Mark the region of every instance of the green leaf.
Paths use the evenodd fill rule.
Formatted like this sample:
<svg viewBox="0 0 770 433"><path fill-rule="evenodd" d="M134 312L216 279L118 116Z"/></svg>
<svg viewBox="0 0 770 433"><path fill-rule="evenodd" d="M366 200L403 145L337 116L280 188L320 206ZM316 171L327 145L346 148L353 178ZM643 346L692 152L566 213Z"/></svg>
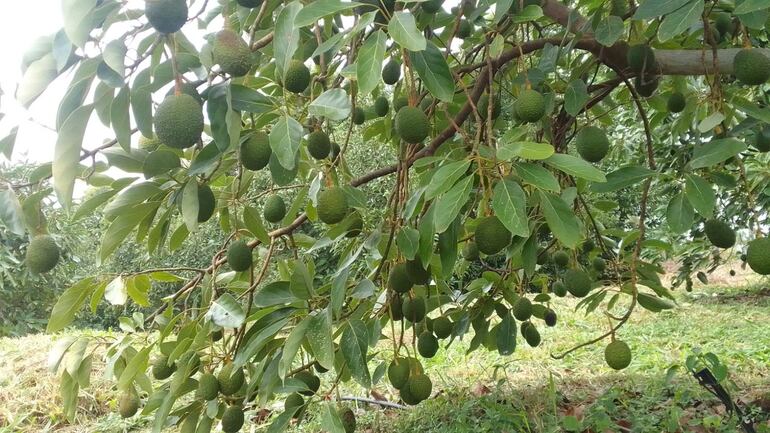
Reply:
<svg viewBox="0 0 770 433"><path fill-rule="evenodd" d="M353 319L347 323L343 331L340 342L340 346L342 353L347 365L350 369L352 377L364 388L367 389L371 387L371 378L367 363L367 351L369 338L366 326L361 320Z"/></svg>
<svg viewBox="0 0 770 433"><path fill-rule="evenodd" d="M445 194L438 198L435 203L434 226L435 233L442 233L449 227L467 201L473 182L473 176L468 176L461 181Z"/></svg>
<svg viewBox="0 0 770 433"><path fill-rule="evenodd" d="M76 283L64 291L57 301L52 310L46 331L50 333L57 332L63 329L71 323L75 316L80 310L88 297L89 297L96 287L96 279L93 277L88 277Z"/></svg>
<svg viewBox="0 0 770 433"><path fill-rule="evenodd" d="M292 420L296 412L301 409L298 407L294 407L296 408L291 408L279 414L273 421L268 428L266 433L284 433Z"/></svg>
<svg viewBox="0 0 770 433"><path fill-rule="evenodd" d="M365 96L370 94L377 86L380 82L381 78L382 62L384 58L386 47L387 37L383 31L378 29L377 31L370 35L362 45L356 60L356 74L358 82L360 94Z"/></svg>
<svg viewBox="0 0 770 433"><path fill-rule="evenodd" d="M502 143L497 150L497 158L504 160L509 160L516 157L524 159L535 160L541 160L546 159L554 154L554 150L553 146L547 143L542 143L526 141L515 141Z"/></svg>
<svg viewBox="0 0 770 433"><path fill-rule="evenodd" d="M16 90L16 98L20 104L27 108L43 93L54 80L58 74L55 61L50 53L30 64L25 72Z"/></svg>
<svg viewBox="0 0 770 433"><path fill-rule="evenodd" d="M544 16L543 9L539 6L534 4L530 4L525 7L522 11L512 17L512 22L517 23L523 23L537 20L539 18ZM520 0L513 0L518 1Z"/></svg>
<svg viewBox="0 0 770 433"><path fill-rule="evenodd" d="M0 219L8 230L17 235L22 236L26 233L24 222L22 206L14 191L10 187L5 189L0 189Z"/></svg>
<svg viewBox="0 0 770 433"><path fill-rule="evenodd" d="M624 24L621 18L613 15L601 20L597 26L595 32L595 38L598 43L607 47L612 46L622 36L624 28Z"/></svg>
<svg viewBox="0 0 770 433"><path fill-rule="evenodd" d="M344 267L340 268L334 276L332 283L330 302L334 316L339 317L345 300L347 288L347 282L350 271L349 265Z"/></svg>
<svg viewBox="0 0 770 433"><path fill-rule="evenodd" d="M105 232L101 244L99 255L100 260L103 261L107 259L131 232L150 212L154 212L158 207L160 203L154 202L138 204L133 208L124 212L113 221Z"/></svg>
<svg viewBox="0 0 770 433"><path fill-rule="evenodd" d="M265 286L257 292L254 298L254 305L258 307L267 307L277 305L294 303L300 300L292 294L289 287L290 283L287 281L276 281Z"/></svg>
<svg viewBox="0 0 770 433"><path fill-rule="evenodd" d="M425 86L434 97L446 102L451 102L454 96L455 86L453 77L445 58L441 52L432 42L428 42L426 46L420 51L411 50L409 54L412 65Z"/></svg>
<svg viewBox="0 0 770 433"><path fill-rule="evenodd" d="M595 182L606 182L606 178L603 172L584 160L567 154L556 153L544 160L546 163L559 170L570 175Z"/></svg>
<svg viewBox="0 0 770 433"><path fill-rule="evenodd" d="M667 309L673 309L676 305L671 301L654 296L643 293L637 293L637 300L639 305L648 310L654 312L658 312Z"/></svg>
<svg viewBox="0 0 770 433"><path fill-rule="evenodd" d="M308 109L309 113L316 116L326 117L330 120L341 121L349 116L351 109L351 103L346 91L340 88L334 88L326 91L319 96L309 104Z"/></svg>
<svg viewBox="0 0 770 433"><path fill-rule="evenodd" d="M440 167L431 175L431 179L425 190L425 200L430 200L437 196L446 192L454 185L457 180L465 174L470 164L470 160L462 160L449 163Z"/></svg>
<svg viewBox="0 0 770 433"><path fill-rule="evenodd" d="M13 152L18 131L18 126L14 126L6 136L0 140L0 154L3 154L6 158L6 159L10 160Z"/></svg>
<svg viewBox="0 0 770 433"><path fill-rule="evenodd" d="M68 350L77 339L75 336L67 336L56 341L53 348L49 351L47 361L47 368L50 373L56 373L63 358Z"/></svg>
<svg viewBox="0 0 770 433"><path fill-rule="evenodd" d="M56 128L59 129L70 114L77 108L84 105L86 98L90 92L96 74L98 63L93 58L80 63L65 94L60 101L56 116Z"/></svg>
<svg viewBox="0 0 770 433"><path fill-rule="evenodd" d="M62 0L62 14L65 32L68 38L72 43L80 48L83 48L93 27L93 16L92 12L97 3L97 0Z"/></svg>
<svg viewBox="0 0 770 433"><path fill-rule="evenodd" d="M212 303L210 308L205 316L215 324L224 328L238 328L243 324L246 318L246 313L240 303L229 293L224 293Z"/></svg>
<svg viewBox="0 0 770 433"><path fill-rule="evenodd" d="M725 138L723 139L717 139L701 145L695 148L693 153L693 157L689 164L691 168L696 169L710 167L725 161L746 150L747 146L744 142L734 138Z"/></svg>
<svg viewBox="0 0 770 433"><path fill-rule="evenodd" d="M113 99L110 110L110 115L111 123L117 139L121 147L127 152L131 152L131 139L130 116L129 112L130 106L130 98L129 89L126 85L118 92L117 96Z"/></svg>
<svg viewBox="0 0 770 433"><path fill-rule="evenodd" d="M709 218L713 217L713 211L716 204L716 197L711 184L701 177L691 174L686 176L685 183L685 192L688 200L695 210L704 217Z"/></svg>
<svg viewBox="0 0 770 433"><path fill-rule="evenodd" d="M276 68L278 73L277 76L283 80L286 71L299 44L300 36L300 28L295 25L295 20L303 6L299 1L295 0L285 6L279 13L275 22L274 36L272 46L273 46Z"/></svg>
<svg viewBox="0 0 770 433"><path fill-rule="evenodd" d="M552 173L540 165L531 163L520 162L513 165L516 172L523 182L534 186L538 188L555 192L560 192L560 186L557 180Z"/></svg>
<svg viewBox="0 0 770 433"><path fill-rule="evenodd" d="M515 320L509 313L505 315L500 323L497 333L496 340L498 352L499 354L504 356L511 355L515 350L516 346L517 328Z"/></svg>
<svg viewBox="0 0 770 433"><path fill-rule="evenodd" d="M65 121L58 133L54 154L52 169L54 188L59 202L68 210L71 206L75 180L80 171L79 165L81 148L85 130L91 115L93 107L92 105L85 105L75 110Z"/></svg>
<svg viewBox="0 0 770 433"><path fill-rule="evenodd" d="M733 95L728 98L728 102L733 105L733 107L741 111L747 115L763 122L770 123L770 108L757 106L757 104L737 95Z"/></svg>
<svg viewBox="0 0 770 433"><path fill-rule="evenodd" d="M655 18L675 11L690 2L690 0L645 0L637 9L633 17L634 20L641 20Z"/></svg>
<svg viewBox="0 0 770 433"><path fill-rule="evenodd" d="M67 421L73 422L77 411L78 390L79 386L76 380L65 370L62 374L60 382L60 394L62 398L62 404Z"/></svg>
<svg viewBox="0 0 770 433"><path fill-rule="evenodd" d="M199 208L198 191L199 187L196 178L192 177L185 185L182 191L181 206L181 214L189 232L193 232L197 230L198 222Z"/></svg>
<svg viewBox="0 0 770 433"><path fill-rule="evenodd" d="M741 15L750 13L769 8L766 0L745 0L739 3L733 12L736 15Z"/></svg>
<svg viewBox="0 0 770 433"><path fill-rule="evenodd" d="M420 238L419 231L409 226L405 226L400 229L396 240L400 251L404 256L406 258L410 260L414 259L419 249L419 240Z"/></svg>
<svg viewBox="0 0 770 433"><path fill-rule="evenodd" d="M253 359L264 347L268 343L276 340L278 334L285 326L289 319L286 312L283 317L263 327L255 335L251 332L247 332L248 338L245 343L238 352L234 361L235 366L243 366L248 362L252 362Z"/></svg>
<svg viewBox="0 0 770 433"><path fill-rule="evenodd" d="M310 3L303 8L296 16L294 23L296 27L302 27L314 24L320 19L357 6L361 5L361 3L353 2L343 2L339 0L318 0Z"/></svg>
<svg viewBox="0 0 770 433"><path fill-rule="evenodd" d="M262 217L257 209L250 206L245 206L243 213L243 220L246 227L251 233L265 245L269 245L271 239L262 221Z"/></svg>
<svg viewBox="0 0 770 433"><path fill-rule="evenodd" d="M694 210L684 193L677 193L670 201L667 207L666 214L668 226L675 234L679 234L683 233L691 228L694 222Z"/></svg>
<svg viewBox="0 0 770 433"><path fill-rule="evenodd" d="M319 364L325 368L330 370L334 368L334 349L332 339L330 316L329 311L325 309L316 312L312 317L306 334L307 340L310 346L311 350Z"/></svg>
<svg viewBox="0 0 770 433"><path fill-rule="evenodd" d="M540 204L548 226L559 241L567 248L574 248L581 239L581 228L573 210L559 197L554 194L538 191L540 199Z"/></svg>
<svg viewBox="0 0 770 433"><path fill-rule="evenodd" d="M457 261L458 255L458 250L457 246L458 242L458 233L462 225L461 218L457 217L447 230L439 234L438 239L438 250L441 261L441 266L442 274L445 279L450 279L454 272L454 266Z"/></svg>
<svg viewBox="0 0 770 433"><path fill-rule="evenodd" d="M321 408L321 424L323 431L330 433L347 433L343 425L334 403L332 402L325 402Z"/></svg>
<svg viewBox="0 0 770 433"><path fill-rule="evenodd" d="M564 105L567 113L574 117L579 114L589 99L586 83L579 79L574 79L568 85L565 94L565 100Z"/></svg>
<svg viewBox="0 0 770 433"><path fill-rule="evenodd" d="M122 77L124 77L125 69L124 61L127 52L127 48L124 41L115 39L109 42L105 48L102 56L104 61L112 70L116 72Z"/></svg>
<svg viewBox="0 0 770 433"><path fill-rule="evenodd" d="M137 375L146 371L149 363L149 356L153 346L151 345L145 347L130 359L120 375L117 385L118 390L124 391L127 390Z"/></svg>
<svg viewBox="0 0 770 433"><path fill-rule="evenodd" d="M725 120L725 115L720 112L715 112L710 115L702 120L698 125L697 128L700 132L704 133L709 131L713 129Z"/></svg>
<svg viewBox="0 0 770 433"><path fill-rule="evenodd" d="M273 127L269 135L270 146L277 161L282 167L288 170L292 170L296 167L297 153L299 149L303 133L302 125L293 118L289 116L282 116Z"/></svg>
<svg viewBox="0 0 770 433"><path fill-rule="evenodd" d="M606 193L616 191L634 185L655 174L655 172L641 166L635 165L620 168L607 175L605 183L595 183L590 185L590 191L598 193Z"/></svg>
<svg viewBox="0 0 770 433"><path fill-rule="evenodd" d="M397 11L393 13L388 25L388 34L399 46L410 51L421 51L426 49L427 40L417 27L415 21L414 17L409 11Z"/></svg>
<svg viewBox="0 0 770 433"><path fill-rule="evenodd" d="M529 230L526 209L526 195L518 183L510 179L500 180L494 188L492 200L492 207L496 215L509 231L514 235L524 237L529 236Z"/></svg>
<svg viewBox="0 0 770 433"><path fill-rule="evenodd" d="M275 108L273 100L256 90L244 86L230 83L230 88L232 110L244 111L258 114L272 112Z"/></svg>
<svg viewBox="0 0 770 433"><path fill-rule="evenodd" d="M283 349L281 358L278 365L278 377L285 378L288 371L290 370L295 357L300 346L305 337L307 329L310 323L311 316L306 316L300 323L295 326L283 344Z"/></svg>
<svg viewBox="0 0 770 433"><path fill-rule="evenodd" d="M703 13L704 3L700 0L691 0L688 4L665 17L658 31L658 38L661 42L665 42L682 33L700 21Z"/></svg>

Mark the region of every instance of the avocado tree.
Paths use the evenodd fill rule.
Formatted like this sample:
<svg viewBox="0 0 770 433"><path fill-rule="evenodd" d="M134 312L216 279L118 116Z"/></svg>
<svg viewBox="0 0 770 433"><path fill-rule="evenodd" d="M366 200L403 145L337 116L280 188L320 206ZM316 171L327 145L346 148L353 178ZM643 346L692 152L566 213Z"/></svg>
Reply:
<svg viewBox="0 0 770 433"><path fill-rule="evenodd" d="M140 241L152 254L177 247L202 224L217 219L225 234L209 266L151 269L132 273L88 276L67 289L52 311L48 331L60 331L85 304L143 302L156 282L181 281L181 286L150 315L127 318L135 329L110 345L106 361L121 393L120 415L154 414L154 431L176 424L184 431L239 431L251 411L283 401L269 431L280 431L318 402L327 431L354 431L355 416L334 403L338 382L352 380L366 388L394 386L405 404L417 404L432 394L432 383L418 360L436 355L440 340L470 339L470 349L496 350L504 356L540 343L539 326L558 326L553 297L580 297L577 307L607 315L608 325L594 339L553 357L562 358L588 344L604 344L608 367L624 369L633 359L622 328L635 311L673 309L672 287L662 285L660 260L674 254L684 266L675 283L691 288L691 275L737 255L757 274L770 274L770 238L766 238L770 112L765 84L770 76L767 24L770 8L765 0L579 1L531 0L385 1L164 0L63 0L64 30L37 42L25 60L25 74L15 97L26 106L44 98L47 85L66 72L72 77L57 114L58 139L49 172L59 204L80 215L101 207L108 223L98 255L104 262L126 238ZM87 384L91 363L88 338L63 339L51 358L59 369L66 412L73 417L78 389ZM42 273L57 264L55 242L29 221L28 267ZM352 171L351 150L361 147L387 151L393 161L368 172ZM115 133L98 149L81 149L87 123L100 121ZM387 178L387 196L375 210L361 186ZM76 180L103 186L100 192L77 204L71 199ZM319 266L312 253L332 250L336 262ZM37 201L32 183L11 188Z"/></svg>

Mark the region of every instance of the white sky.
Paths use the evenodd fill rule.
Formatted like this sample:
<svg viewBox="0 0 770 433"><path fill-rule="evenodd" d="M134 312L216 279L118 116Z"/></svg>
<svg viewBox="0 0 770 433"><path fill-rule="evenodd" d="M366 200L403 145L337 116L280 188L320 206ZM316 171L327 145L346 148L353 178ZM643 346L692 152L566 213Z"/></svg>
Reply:
<svg viewBox="0 0 770 433"><path fill-rule="evenodd" d="M0 122L0 138L5 137L13 126L19 127L11 163L26 161L37 163L50 162L53 156L57 134L53 129L59 102L65 93L72 76L72 69L57 78L28 110L18 104L14 97L17 85L22 78L21 63L24 53L38 37L54 33L62 28L61 0L47 0L45 12L41 13L40 8L31 3L14 1L4 1L0 6L0 57L6 60L0 67L0 86L4 94L0 102L0 111L6 115ZM107 140L114 138L114 133L103 125L94 114L91 119L83 141L83 148L88 149L97 147ZM187 37L194 43L202 42L203 33L198 30L196 24L188 23L184 30ZM201 2L197 0L191 3L191 13L199 11ZM458 0L447 0L444 5L445 10L456 4ZM136 3L131 6L141 7L141 0L129 0ZM0 163L6 161L4 156L0 154Z"/></svg>
<svg viewBox="0 0 770 433"><path fill-rule="evenodd" d="M58 6L59 0L49 1L45 5L23 2L4 2L0 8L0 58L6 59L0 67L0 85L4 94L0 103L0 110L7 115L0 123L0 135L5 136L12 126L19 125L16 145L12 158L13 162L26 160L44 162L51 160L56 139L56 132L24 119L31 118L50 127L54 127L57 105L50 102L60 99L66 87L57 82L58 87L49 89L50 93L45 95L27 111L14 100L16 86L22 76L21 61L24 53L36 38L55 32L63 25L60 7L51 7L54 3ZM0 161L5 158L0 155Z"/></svg>

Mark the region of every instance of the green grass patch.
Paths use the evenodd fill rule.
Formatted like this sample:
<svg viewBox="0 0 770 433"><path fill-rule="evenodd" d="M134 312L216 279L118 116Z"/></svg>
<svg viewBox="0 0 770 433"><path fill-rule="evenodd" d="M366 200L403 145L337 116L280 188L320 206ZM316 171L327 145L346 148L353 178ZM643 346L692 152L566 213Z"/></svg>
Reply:
<svg viewBox="0 0 770 433"><path fill-rule="evenodd" d="M483 348L467 354L469 336L440 349L436 357L422 361L434 384L434 396L416 407L400 410L353 402L344 402L355 409L360 432L381 433L396 431L430 433L607 431L632 432L738 432L734 418L728 417L720 402L698 385L683 366L686 357L696 350L715 353L730 370L733 396L754 407L759 432L767 432L767 415L761 408L770 398L770 334L766 323L770 323L770 291L760 285L740 288L708 287L677 295L679 307L659 314L639 310L617 336L630 344L634 356L630 367L620 372L611 371L603 362L604 342L581 349L559 361L550 357L599 334L608 326L605 318L596 312L585 317L582 311L574 311L575 301L558 298L551 307L560 315L556 328L547 328L538 321L543 344L532 349L519 337L516 352L506 358ZM117 396L112 382L102 377L102 358L96 355L91 387L81 392L78 415L74 425L66 422L60 408L57 377L45 366L48 351L59 336L36 335L14 339L0 339L0 432L81 431L145 431L149 418L136 417L124 421L115 413ZM290 427L296 432L322 432L315 407L302 422ZM370 366L373 372L379 363L391 361L392 345L384 340ZM352 382L339 386L338 396L372 398ZM382 378L373 389L390 401L398 401L398 394ZM265 432L270 421L257 421L252 411L252 420L243 431ZM335 381L331 373L324 375L324 388ZM114 334L81 331L109 339Z"/></svg>

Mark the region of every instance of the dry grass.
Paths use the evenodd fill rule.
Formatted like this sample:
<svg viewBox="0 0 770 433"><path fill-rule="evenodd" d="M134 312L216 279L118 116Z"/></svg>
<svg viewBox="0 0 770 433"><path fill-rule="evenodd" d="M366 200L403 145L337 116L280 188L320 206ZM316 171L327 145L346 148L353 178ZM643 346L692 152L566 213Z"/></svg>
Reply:
<svg viewBox="0 0 770 433"><path fill-rule="evenodd" d="M47 364L48 353L62 335L54 336L43 334L38 334L17 338L8 338L0 339L0 430L15 431L69 431L74 432L89 431L86 425L111 412L114 407L115 394L110 388L112 384L102 376L104 365L99 348L95 354L90 387L80 393L77 419L74 425L68 427L61 405L57 375L49 371Z"/></svg>

